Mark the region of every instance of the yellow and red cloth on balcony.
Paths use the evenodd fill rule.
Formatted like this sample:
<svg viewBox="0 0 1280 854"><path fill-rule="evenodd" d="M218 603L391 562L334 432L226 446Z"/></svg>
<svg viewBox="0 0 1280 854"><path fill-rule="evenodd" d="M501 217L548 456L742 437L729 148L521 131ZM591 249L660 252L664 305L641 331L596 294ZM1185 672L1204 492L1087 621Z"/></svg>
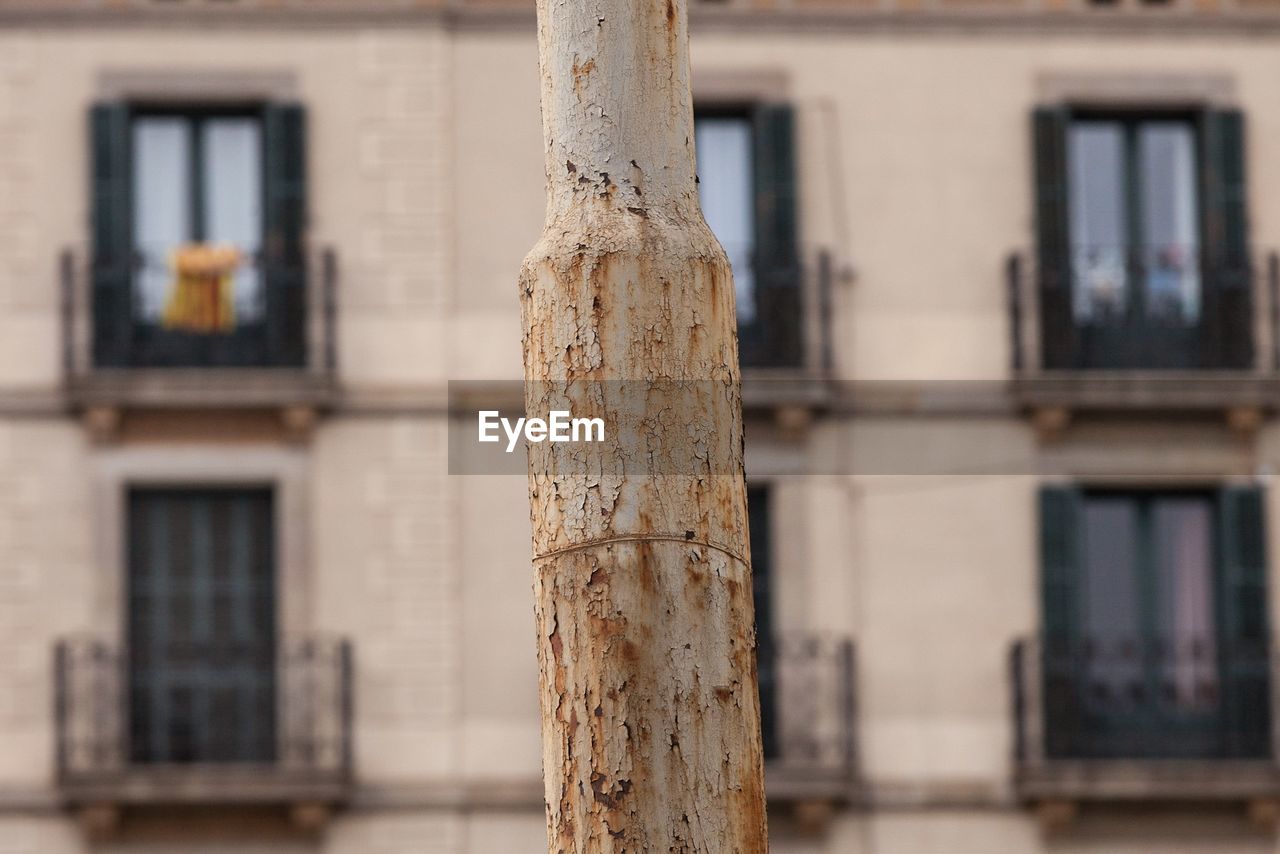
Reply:
<svg viewBox="0 0 1280 854"><path fill-rule="evenodd" d="M174 277L162 317L162 326L167 329L202 334L232 332L236 325L234 295L236 272L242 261L241 252L234 247L223 245L189 244L177 248L170 258Z"/></svg>

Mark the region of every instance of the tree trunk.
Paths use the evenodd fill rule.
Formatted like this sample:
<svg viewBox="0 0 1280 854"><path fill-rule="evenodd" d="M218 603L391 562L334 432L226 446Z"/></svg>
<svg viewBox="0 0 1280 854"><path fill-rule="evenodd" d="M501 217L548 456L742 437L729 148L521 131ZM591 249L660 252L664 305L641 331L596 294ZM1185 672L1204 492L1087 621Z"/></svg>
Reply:
<svg viewBox="0 0 1280 854"><path fill-rule="evenodd" d="M742 473L742 427L732 275L725 254L703 220L696 187L685 0L538 0L548 204L545 230L521 272L527 415L545 417L554 408L604 417L609 435L640 436L646 450L530 442L530 487L549 851L563 852L766 852L767 845L745 489ZM656 446L683 462L662 472L640 468Z"/></svg>

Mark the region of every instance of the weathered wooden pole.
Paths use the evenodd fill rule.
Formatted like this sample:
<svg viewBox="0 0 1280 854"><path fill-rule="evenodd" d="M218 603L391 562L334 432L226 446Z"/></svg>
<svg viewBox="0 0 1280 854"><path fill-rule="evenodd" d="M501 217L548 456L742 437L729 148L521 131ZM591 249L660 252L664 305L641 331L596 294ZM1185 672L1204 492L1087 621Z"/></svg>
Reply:
<svg viewBox="0 0 1280 854"><path fill-rule="evenodd" d="M545 230L521 272L527 414L544 418L553 408L604 417L610 433L634 440L604 450L546 443L530 445L530 486L549 850L553 852L765 852L767 843L742 449L742 428L732 276L726 256L702 218L695 175L694 134L688 67L687 0L537 0L548 199ZM643 467L659 457L668 463L663 471Z"/></svg>

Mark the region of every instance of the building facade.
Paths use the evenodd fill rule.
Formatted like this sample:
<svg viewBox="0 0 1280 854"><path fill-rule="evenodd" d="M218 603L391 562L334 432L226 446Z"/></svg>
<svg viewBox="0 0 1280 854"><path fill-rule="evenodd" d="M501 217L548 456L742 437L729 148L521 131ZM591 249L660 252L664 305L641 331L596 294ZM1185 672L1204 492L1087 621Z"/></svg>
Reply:
<svg viewBox="0 0 1280 854"><path fill-rule="evenodd" d="M785 854L1272 852L1280 848L1280 768L1271 631L1280 507L1268 483L1280 440L1280 191L1280 7L1270 0L709 0L691 3L693 80L703 208L735 265L772 848ZM0 853L269 852L273 854L500 854L545 850L525 480L449 471L450 396L522 376L515 272L542 227L544 178L532 4L497 0L0 0Z"/></svg>

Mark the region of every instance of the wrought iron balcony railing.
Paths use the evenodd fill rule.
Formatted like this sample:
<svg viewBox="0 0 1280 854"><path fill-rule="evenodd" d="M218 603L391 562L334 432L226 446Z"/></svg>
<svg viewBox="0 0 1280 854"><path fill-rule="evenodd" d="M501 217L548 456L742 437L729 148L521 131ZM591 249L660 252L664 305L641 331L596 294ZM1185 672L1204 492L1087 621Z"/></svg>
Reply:
<svg viewBox="0 0 1280 854"><path fill-rule="evenodd" d="M169 803L338 802L345 797L352 780L352 651L346 639L309 637L282 644L274 667L266 675L266 694L273 698L258 729L271 735L268 744L245 750L238 716L207 715L202 728L183 717L195 703L186 695L185 712L175 712L164 732L152 731L156 725L144 710L130 707L139 694L139 674L131 671L127 656L110 644L94 639L66 639L57 644L55 654L57 768L60 790L71 803ZM149 744L199 729L198 746L165 751L166 758L158 761ZM207 683L217 684L216 673Z"/></svg>
<svg viewBox="0 0 1280 854"><path fill-rule="evenodd" d="M1089 639L1068 646L1028 637L1012 647L1011 672L1015 733L1014 756L1019 784L1028 796L1218 798L1280 793L1280 755L1272 710L1276 705L1276 656L1266 646L1221 646L1208 641L1148 642Z"/></svg>
<svg viewBox="0 0 1280 854"><path fill-rule="evenodd" d="M761 697L762 729L770 796L783 799L813 797L848 798L857 775L857 755L855 733L855 667L853 642L846 638L809 633L784 634L758 644L758 669Z"/></svg>
<svg viewBox="0 0 1280 854"><path fill-rule="evenodd" d="M1004 271L1010 338L1010 368L1015 377L1037 376L1046 371L1205 371L1274 372L1280 369L1280 257L1273 251L1244 270L1220 271L1202 263L1199 258L1171 252L1138 252L1112 247L1076 247L1069 270L1042 271L1032 253L1014 251L1007 258Z"/></svg>
<svg viewBox="0 0 1280 854"><path fill-rule="evenodd" d="M164 404L177 399L185 385L205 394L215 393L223 376L235 400L310 404L336 383L338 365L336 340L338 259L333 249L325 249L294 265L281 265L258 256L247 259L236 271L236 290L227 321L207 330L172 322L169 302L176 287L170 280L166 262L138 256L127 271L107 269L107 263L68 248L59 257L62 370L67 389L91 402L113 402L139 385L138 376L146 375L151 385L160 385L161 399L147 402ZM103 281L116 283L111 287L101 287Z"/></svg>
<svg viewBox="0 0 1280 854"><path fill-rule="evenodd" d="M730 258L734 259L735 283L737 288L739 353L741 366L746 371L786 371L818 376L829 372L832 360L830 326L833 267L830 253L822 251L792 269L756 273L744 252L735 253L733 247L727 246Z"/></svg>

